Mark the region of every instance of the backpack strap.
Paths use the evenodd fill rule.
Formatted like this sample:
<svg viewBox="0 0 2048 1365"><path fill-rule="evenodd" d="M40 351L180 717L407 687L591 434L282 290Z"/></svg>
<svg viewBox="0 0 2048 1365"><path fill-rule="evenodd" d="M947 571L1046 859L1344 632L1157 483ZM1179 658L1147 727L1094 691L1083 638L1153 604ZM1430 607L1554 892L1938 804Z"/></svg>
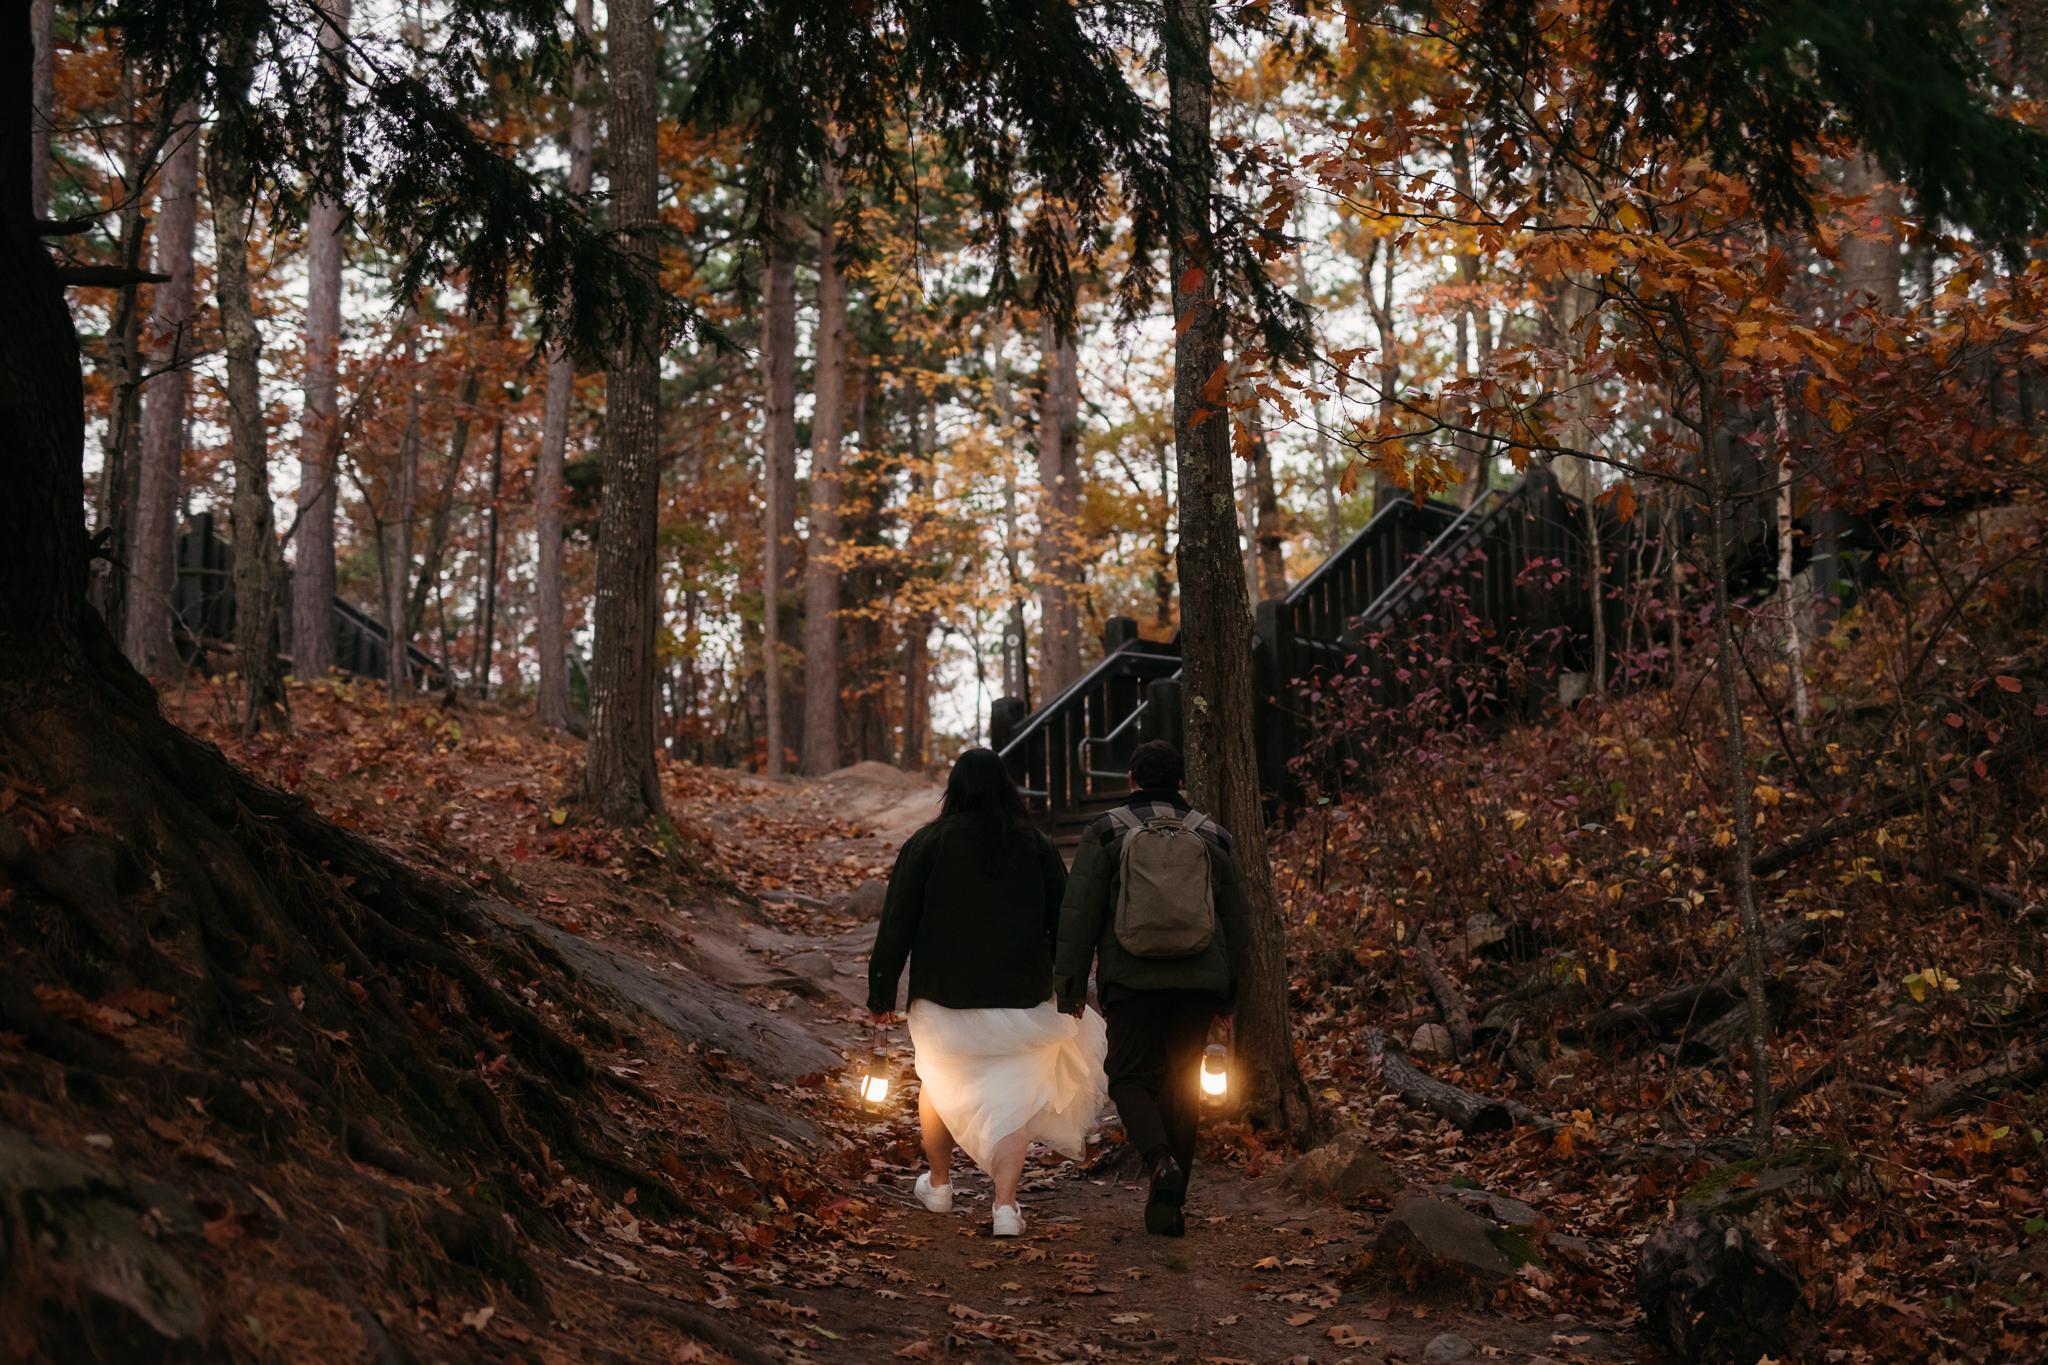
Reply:
<svg viewBox="0 0 2048 1365"><path fill-rule="evenodd" d="M1184 832L1193 833L1198 833L1206 826L1214 824L1207 815L1197 810L1191 808L1187 815L1182 818L1181 827Z"/></svg>
<svg viewBox="0 0 2048 1365"><path fill-rule="evenodd" d="M1143 823L1131 808L1127 806L1114 809L1107 813L1117 831L1117 842L1127 839L1130 834L1142 828Z"/></svg>

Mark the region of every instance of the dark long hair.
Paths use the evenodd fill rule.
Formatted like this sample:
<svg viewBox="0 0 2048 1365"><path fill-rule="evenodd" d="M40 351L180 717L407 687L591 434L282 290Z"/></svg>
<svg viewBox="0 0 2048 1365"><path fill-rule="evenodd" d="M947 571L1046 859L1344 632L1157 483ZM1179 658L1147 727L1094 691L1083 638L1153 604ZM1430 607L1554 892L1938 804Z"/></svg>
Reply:
<svg viewBox="0 0 2048 1365"><path fill-rule="evenodd" d="M991 876L1000 873L1013 854L1024 852L1032 827L1026 803L999 756L988 748L970 748L959 755L950 773L938 823L964 826L974 830L985 870Z"/></svg>

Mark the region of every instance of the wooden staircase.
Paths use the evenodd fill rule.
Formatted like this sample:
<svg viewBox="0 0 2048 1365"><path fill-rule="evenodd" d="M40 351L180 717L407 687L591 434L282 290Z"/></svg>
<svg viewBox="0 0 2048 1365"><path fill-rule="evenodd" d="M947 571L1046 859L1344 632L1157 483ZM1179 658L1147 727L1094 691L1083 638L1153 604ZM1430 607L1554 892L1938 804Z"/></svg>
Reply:
<svg viewBox="0 0 2048 1365"><path fill-rule="evenodd" d="M1452 587L1491 639L1535 641L1519 661L1527 682L1520 705L1539 711L1555 693L1558 674L1588 666L1582 650L1592 622L1582 508L1539 466L1509 490L1487 490L1468 507L1439 501L1396 500L1383 508L1344 546L1285 596L1258 603L1254 633L1255 729L1261 786L1273 800L1299 799L1303 787L1296 760L1306 752L1316 723L1318 689L1336 676L1378 672L1389 698L1402 686L1387 659L1372 657L1371 642L1405 631L1438 631L1440 650L1471 652L1429 609ZM1179 643L1142 640L1130 618L1112 618L1104 635L1104 657L1070 688L1031 711L1021 699L1000 698L991 711L991 739L1038 817L1068 857L1087 824L1128 795L1127 763L1137 744L1157 737L1183 745ZM1456 657L1485 667L1499 660Z"/></svg>

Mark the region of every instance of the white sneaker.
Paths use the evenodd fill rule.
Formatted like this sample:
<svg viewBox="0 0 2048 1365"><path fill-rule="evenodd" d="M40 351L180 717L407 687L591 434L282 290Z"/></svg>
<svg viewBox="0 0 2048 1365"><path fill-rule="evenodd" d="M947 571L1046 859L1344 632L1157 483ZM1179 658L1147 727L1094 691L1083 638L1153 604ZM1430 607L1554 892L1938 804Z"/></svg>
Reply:
<svg viewBox="0 0 2048 1365"><path fill-rule="evenodd" d="M934 1186L931 1181L931 1176L928 1171L919 1175L915 1183L914 1192L921 1204L930 1212L943 1214L952 1211L953 1193L951 1184Z"/></svg>
<svg viewBox="0 0 2048 1365"><path fill-rule="evenodd" d="M1023 1234L1026 1225L1020 1211L1015 1205L997 1206L993 1211L993 1236L998 1237L1016 1237Z"/></svg>

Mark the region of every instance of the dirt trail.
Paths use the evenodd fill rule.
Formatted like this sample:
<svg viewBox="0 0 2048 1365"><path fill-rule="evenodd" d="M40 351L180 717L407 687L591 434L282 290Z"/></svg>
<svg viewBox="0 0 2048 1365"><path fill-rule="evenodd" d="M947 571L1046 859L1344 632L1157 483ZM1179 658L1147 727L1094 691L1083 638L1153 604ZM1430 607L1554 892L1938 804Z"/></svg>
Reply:
<svg viewBox="0 0 2048 1365"><path fill-rule="evenodd" d="M1448 1333L1472 1343L1472 1359L1606 1361L1633 1357L1637 1342L1615 1325L1523 1318L1358 1279L1359 1260L1379 1230L1386 1203L1306 1203L1274 1174L1253 1181L1229 1166L1198 1160L1185 1239L1153 1238L1141 1228L1142 1189L1039 1151L1022 1199L1030 1225L1021 1241L992 1238L987 1180L957 1153L955 1213L930 1215L908 1193L916 1171L913 1075L892 1098L890 1116L863 1125L873 1156L872 1195L890 1205L862 1247L848 1247L836 1258L837 1279L806 1286L743 1274L711 1277L722 1297L745 1303L749 1287L793 1313L784 1339L817 1360L1122 1358L1185 1362L1421 1361L1431 1340ZM840 902L799 895L800 900L770 902L779 925L730 924L699 929L692 947L699 962L763 981L744 992L802 1023L836 1048L855 1057L878 1040L862 1021L872 920L850 924ZM732 829L756 819L793 827L828 813L861 825L863 854L888 853L935 809L936 791L873 764L816 781L740 779L748 799L727 817ZM908 1033L898 1025L880 1039L908 1072ZM847 840L818 839L812 865L830 862ZM1114 1140L1114 1108L1103 1113L1103 1131ZM1419 1169L1405 1172L1412 1184L1431 1179ZM801 885L800 865L780 880Z"/></svg>

